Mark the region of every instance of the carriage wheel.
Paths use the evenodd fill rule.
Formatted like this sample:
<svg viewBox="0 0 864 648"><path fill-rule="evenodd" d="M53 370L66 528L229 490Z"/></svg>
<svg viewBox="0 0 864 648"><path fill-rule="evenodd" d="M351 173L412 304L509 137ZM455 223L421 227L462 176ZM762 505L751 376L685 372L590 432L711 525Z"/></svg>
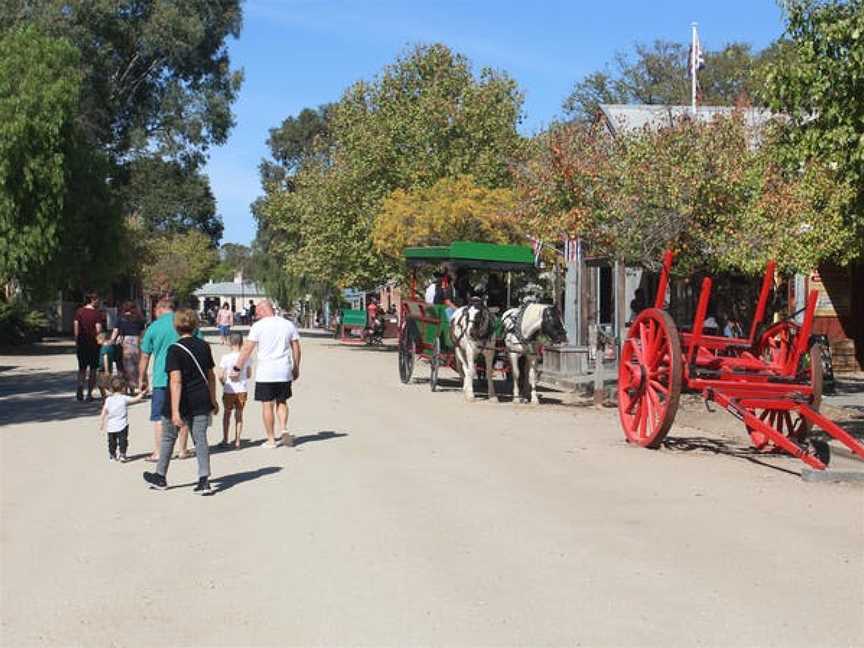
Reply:
<svg viewBox="0 0 864 648"><path fill-rule="evenodd" d="M411 331L406 322L400 332L398 351L399 374L401 382L404 384L410 383L413 373L415 364L416 346Z"/></svg>
<svg viewBox="0 0 864 648"><path fill-rule="evenodd" d="M441 351L441 342L440 337L436 337L433 345L432 354L430 360L430 385L431 391L435 392L437 390L439 369L442 362Z"/></svg>
<svg viewBox="0 0 864 648"><path fill-rule="evenodd" d="M778 367L784 366L792 352L799 327L795 322L784 320L771 325L761 334L754 350L756 355L772 365Z"/></svg>
<svg viewBox="0 0 864 648"><path fill-rule="evenodd" d="M682 380L682 359L680 342L676 326L668 313L659 309L651 308L642 311L629 328L621 352L618 381L618 400L619 416L628 442L651 448L657 448L670 429L677 411Z"/></svg>
<svg viewBox="0 0 864 648"><path fill-rule="evenodd" d="M762 410L757 409L753 412L763 421L788 438L800 444L806 441L812 427L811 423L797 412L793 411L768 409ZM809 384L812 388L812 398L809 404L812 409L818 412L821 405L823 386L823 368L821 360L821 347L818 343L812 345L809 350L802 358L798 368L797 379L803 384ZM762 432L748 428L752 443L757 450L773 450L774 446ZM778 346L769 346L764 348L764 353L772 353L777 350ZM795 342L793 337L789 342Z"/></svg>

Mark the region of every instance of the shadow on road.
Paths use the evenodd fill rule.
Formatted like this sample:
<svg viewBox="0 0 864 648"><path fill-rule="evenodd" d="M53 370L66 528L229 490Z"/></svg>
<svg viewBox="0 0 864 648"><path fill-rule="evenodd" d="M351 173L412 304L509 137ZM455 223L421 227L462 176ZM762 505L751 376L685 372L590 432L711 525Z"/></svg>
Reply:
<svg viewBox="0 0 864 648"><path fill-rule="evenodd" d="M71 370L52 372L24 370L11 374L5 372L0 374L0 425L34 422L49 422L64 421L82 417L97 415L101 408L101 402L98 398L98 390L94 390L96 398L91 403L79 402L75 399L76 372Z"/></svg>
<svg viewBox="0 0 864 648"><path fill-rule="evenodd" d="M280 472L283 467L273 466L269 466L247 471L211 478L209 482L214 486L217 493L227 490L237 485ZM190 482L188 483L173 485L169 486L167 490L171 490L183 488L190 488L195 486L197 482Z"/></svg>
<svg viewBox="0 0 864 648"><path fill-rule="evenodd" d="M731 444L722 440L706 437L667 437L662 444L665 449L673 451L690 452L701 452L716 455L722 455L740 459L784 473L797 477L801 477L801 472L783 467L764 461L760 457L771 456L752 448ZM781 457L788 457L788 455L777 453Z"/></svg>
<svg viewBox="0 0 864 648"><path fill-rule="evenodd" d="M321 431L315 434L297 436L294 441L294 447L311 442L323 441L333 439L342 438L348 436L348 433L340 433L328 430L326 431Z"/></svg>

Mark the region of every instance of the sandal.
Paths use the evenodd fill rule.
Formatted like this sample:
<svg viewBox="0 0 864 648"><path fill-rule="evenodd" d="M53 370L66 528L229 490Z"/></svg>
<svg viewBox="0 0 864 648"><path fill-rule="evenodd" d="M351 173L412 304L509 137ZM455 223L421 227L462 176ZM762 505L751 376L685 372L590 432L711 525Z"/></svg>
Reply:
<svg viewBox="0 0 864 648"><path fill-rule="evenodd" d="M157 463L159 458L157 457L159 456L150 455L145 458L145 462Z"/></svg>

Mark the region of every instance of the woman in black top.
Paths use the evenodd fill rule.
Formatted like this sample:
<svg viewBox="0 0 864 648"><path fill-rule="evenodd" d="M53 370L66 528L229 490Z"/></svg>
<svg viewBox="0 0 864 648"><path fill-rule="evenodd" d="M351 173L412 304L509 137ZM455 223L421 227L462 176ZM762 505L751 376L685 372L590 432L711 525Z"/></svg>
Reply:
<svg viewBox="0 0 864 648"><path fill-rule="evenodd" d="M198 467L198 483L194 491L201 494L213 493L209 483L210 470L207 431L211 415L219 412L215 390L214 364L209 345L202 340L193 336L199 324L197 315L193 309L180 309L174 315L174 326L181 338L169 347L166 356L165 370L169 379L169 389L162 413L162 434L158 464L155 473L144 472L144 479L154 488L163 489L167 487L165 478L179 430L184 426L188 428L194 441Z"/></svg>
<svg viewBox="0 0 864 648"><path fill-rule="evenodd" d="M137 391L139 380L140 340L145 326L143 317L135 302L127 301L122 305L112 336L114 343L121 346L121 363L123 374L125 378L128 392L134 395Z"/></svg>

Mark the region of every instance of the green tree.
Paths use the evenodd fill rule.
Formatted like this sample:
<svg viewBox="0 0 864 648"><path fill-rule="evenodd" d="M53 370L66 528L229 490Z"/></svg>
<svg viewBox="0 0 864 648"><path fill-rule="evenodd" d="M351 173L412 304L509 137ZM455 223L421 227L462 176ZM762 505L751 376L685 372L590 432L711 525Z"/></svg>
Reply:
<svg viewBox="0 0 864 648"><path fill-rule="evenodd" d="M212 273L212 278L216 281L231 281L237 272L242 270L244 280L253 281L257 280L259 274L255 265L258 259L253 254L253 250L249 246L233 243L224 243L219 250L219 261Z"/></svg>
<svg viewBox="0 0 864 648"><path fill-rule="evenodd" d="M116 161L132 153L150 153L154 148L171 157L187 156L199 157L209 145L224 143L234 121L230 109L242 81L242 74L231 70L225 40L240 33L242 18L239 0L191 0L184 2L169 0L6 0L0 7L0 29L27 24L35 25L49 35L69 39L82 54L83 89L79 120L91 141L105 148Z"/></svg>
<svg viewBox="0 0 864 648"><path fill-rule="evenodd" d="M168 233L150 237L143 244L142 255L145 261L141 268L141 276L144 289L151 294L172 293L181 299L187 298L192 292L206 281L217 262L217 252L210 246L210 241L206 235L197 231L190 231L185 233Z"/></svg>
<svg viewBox="0 0 864 648"><path fill-rule="evenodd" d="M777 156L781 164L792 169L814 162L827 165L835 169L855 191L844 208L845 226L855 233L854 247L856 256L864 256L864 103L861 99L864 94L864 2L860 0L836 1L790 0L785 3L787 22L785 37L789 55L767 66L764 97L772 110L788 117L780 130L782 147Z"/></svg>
<svg viewBox="0 0 864 648"><path fill-rule="evenodd" d="M214 247L222 237L223 222L216 212L216 203L210 187L209 178L198 170L195 165L164 159L157 156L147 156L135 159L126 166L123 175L117 185L117 193L127 212L141 218L147 229L156 232L170 232L181 233L194 230L206 234Z"/></svg>
<svg viewBox="0 0 864 648"><path fill-rule="evenodd" d="M562 105L567 117L583 121L595 120L600 104L653 104L688 105L691 99L691 87L688 75L688 45L669 41L658 40L650 45L636 43L633 52L620 52L616 54L611 65L604 70L591 73L578 82ZM718 51L705 51L705 67L698 75L701 103L708 105L734 105L740 101L751 101L757 82L756 70L775 54L774 49L754 55L749 44L743 43L730 43Z"/></svg>
<svg viewBox="0 0 864 648"><path fill-rule="evenodd" d="M296 116L287 117L278 128L271 128L267 142L273 161L263 159L259 166L262 182L262 186L266 187L274 183L278 185L295 174L308 159L314 156L327 155L326 140L329 132L328 117L332 105L327 104L315 109L305 108Z"/></svg>
<svg viewBox="0 0 864 648"><path fill-rule="evenodd" d="M372 82L359 82L350 87L328 113L328 134L323 150L316 148L314 155L306 155L298 171L291 178L292 190L272 190L256 209L269 223L289 273L327 285L370 286L383 280L394 270L393 264L377 254L371 240L372 224L385 198L395 190L429 187L442 178L469 174L484 188L508 187L512 182L510 164L521 156L524 142L516 131L521 118L522 97L513 79L487 68L474 75L467 59L442 45L418 46L389 66Z"/></svg>
<svg viewBox="0 0 864 648"><path fill-rule="evenodd" d="M67 189L67 165L76 143L74 119L77 113L81 84L77 71L78 53L68 41L48 38L30 27L0 33L0 282L40 272L57 252L64 228L63 213Z"/></svg>

